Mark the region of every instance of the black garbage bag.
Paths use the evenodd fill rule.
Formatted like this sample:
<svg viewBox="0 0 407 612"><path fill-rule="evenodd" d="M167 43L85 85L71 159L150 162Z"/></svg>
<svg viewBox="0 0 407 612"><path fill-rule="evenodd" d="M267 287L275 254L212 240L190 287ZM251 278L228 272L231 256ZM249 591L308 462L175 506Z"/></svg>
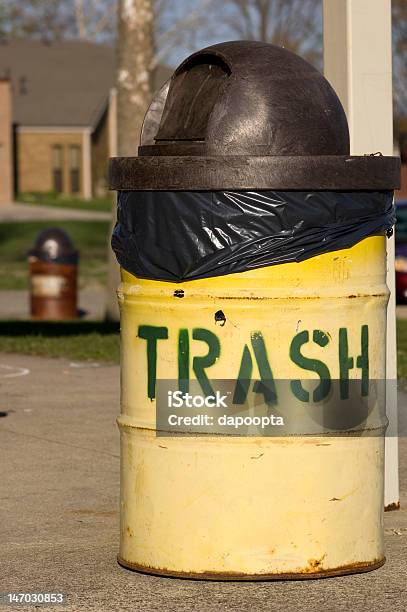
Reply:
<svg viewBox="0 0 407 612"><path fill-rule="evenodd" d="M391 229L395 222L395 212L392 191L358 192L243 191L205 192L123 191L118 193L118 216L112 239L112 247L121 266L138 277L177 282L240 272L255 268L290 262L299 262L323 253L351 247L368 236L383 235Z"/></svg>

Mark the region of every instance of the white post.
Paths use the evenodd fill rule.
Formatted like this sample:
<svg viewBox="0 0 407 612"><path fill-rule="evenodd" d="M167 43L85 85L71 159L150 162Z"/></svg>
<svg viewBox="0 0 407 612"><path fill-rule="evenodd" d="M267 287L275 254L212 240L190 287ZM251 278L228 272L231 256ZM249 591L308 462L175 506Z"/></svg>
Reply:
<svg viewBox="0 0 407 612"><path fill-rule="evenodd" d="M82 157L83 161L82 165L83 169L83 198L87 200L92 198L92 167L91 154L92 156L91 147L91 128L87 128L83 130L82 149Z"/></svg>
<svg viewBox="0 0 407 612"><path fill-rule="evenodd" d="M116 193L112 191L111 195L113 211L109 236L109 242L107 247L108 251L108 269L106 293L105 308L105 319L112 321L119 321L120 317L116 292L120 282L120 268L110 245L110 237L114 228L116 220L116 208L117 206ZM112 88L109 95L108 112L109 153L109 157L113 157L118 155L117 111L117 88Z"/></svg>
<svg viewBox="0 0 407 612"><path fill-rule="evenodd" d="M117 92L116 88L112 88L109 93L108 112L108 135L109 145L109 157L117 156L117 152L118 148L117 143Z"/></svg>
<svg viewBox="0 0 407 612"><path fill-rule="evenodd" d="M351 154L358 155L380 152L384 155L393 155L392 73L391 38L391 0L324 0L324 73L338 94L347 115L350 132ZM386 375L388 382L386 408L392 436L386 437L385 508L399 507L397 412L397 401L396 384L397 378L395 304L394 238L387 240L387 283L391 293L387 316L387 355Z"/></svg>

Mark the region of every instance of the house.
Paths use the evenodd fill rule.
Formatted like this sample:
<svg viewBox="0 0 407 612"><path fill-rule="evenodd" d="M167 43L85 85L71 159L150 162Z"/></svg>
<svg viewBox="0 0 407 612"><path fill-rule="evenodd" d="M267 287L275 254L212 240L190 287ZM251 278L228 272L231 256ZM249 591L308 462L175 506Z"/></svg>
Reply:
<svg viewBox="0 0 407 612"><path fill-rule="evenodd" d="M79 41L52 42L28 40L0 40L0 145L6 120L4 113L11 88L11 115L9 119L13 127L12 157L14 194L25 192L55 192L88 198L105 195L106 191L106 174L108 157L116 152L115 53L111 46ZM160 87L173 73L168 67L158 66L155 76L155 88Z"/></svg>
<svg viewBox="0 0 407 612"><path fill-rule="evenodd" d="M0 203L8 203L12 201L13 197L12 164L12 139L11 116L11 107L10 84L8 80L4 79L0 79Z"/></svg>

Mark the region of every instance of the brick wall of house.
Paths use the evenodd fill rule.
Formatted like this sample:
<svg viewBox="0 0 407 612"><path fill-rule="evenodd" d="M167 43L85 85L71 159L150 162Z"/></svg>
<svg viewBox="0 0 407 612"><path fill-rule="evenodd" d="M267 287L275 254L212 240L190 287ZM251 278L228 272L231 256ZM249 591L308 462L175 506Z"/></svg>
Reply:
<svg viewBox="0 0 407 612"><path fill-rule="evenodd" d="M13 196L13 173L12 150L12 126L11 103L11 90L9 81L5 80L0 80L0 204L12 202Z"/></svg>
<svg viewBox="0 0 407 612"><path fill-rule="evenodd" d="M79 147L80 170L79 175L79 196L83 195L83 136L82 132L33 131L21 129L17 133L18 192L49 192L54 190L54 170L55 160L54 147L61 147L62 163L62 193L71 195L71 166L70 161L71 151L70 147L74 146Z"/></svg>

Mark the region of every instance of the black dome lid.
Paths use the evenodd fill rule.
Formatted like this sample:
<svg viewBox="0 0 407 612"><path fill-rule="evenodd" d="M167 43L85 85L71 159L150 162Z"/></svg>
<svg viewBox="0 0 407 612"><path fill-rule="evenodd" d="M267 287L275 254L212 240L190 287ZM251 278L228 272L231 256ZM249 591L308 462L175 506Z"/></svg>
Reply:
<svg viewBox="0 0 407 612"><path fill-rule="evenodd" d="M41 231L37 236L33 248L29 251L29 255L36 257L43 261L58 263L76 263L78 259L78 252L75 248L73 243L70 237L66 231L57 227L51 227Z"/></svg>
<svg viewBox="0 0 407 612"><path fill-rule="evenodd" d="M225 155L242 154L293 155L349 155L349 133L345 113L335 92L321 73L297 55L283 48L265 43L247 41L218 44L193 54L178 67L171 80L158 131L154 137L155 145L172 144L177 146L177 154L182 155L184 146L194 142L198 152L202 146L206 154ZM146 122L150 119L147 113Z"/></svg>
<svg viewBox="0 0 407 612"><path fill-rule="evenodd" d="M398 186L399 161L395 157L349 156L349 130L344 110L334 90L322 74L300 57L283 48L266 43L250 41L234 41L214 45L191 55L177 68L172 77L155 97L146 114L143 126L138 158L112 158L110 171L111 187L115 189L196 189L390 189Z"/></svg>

